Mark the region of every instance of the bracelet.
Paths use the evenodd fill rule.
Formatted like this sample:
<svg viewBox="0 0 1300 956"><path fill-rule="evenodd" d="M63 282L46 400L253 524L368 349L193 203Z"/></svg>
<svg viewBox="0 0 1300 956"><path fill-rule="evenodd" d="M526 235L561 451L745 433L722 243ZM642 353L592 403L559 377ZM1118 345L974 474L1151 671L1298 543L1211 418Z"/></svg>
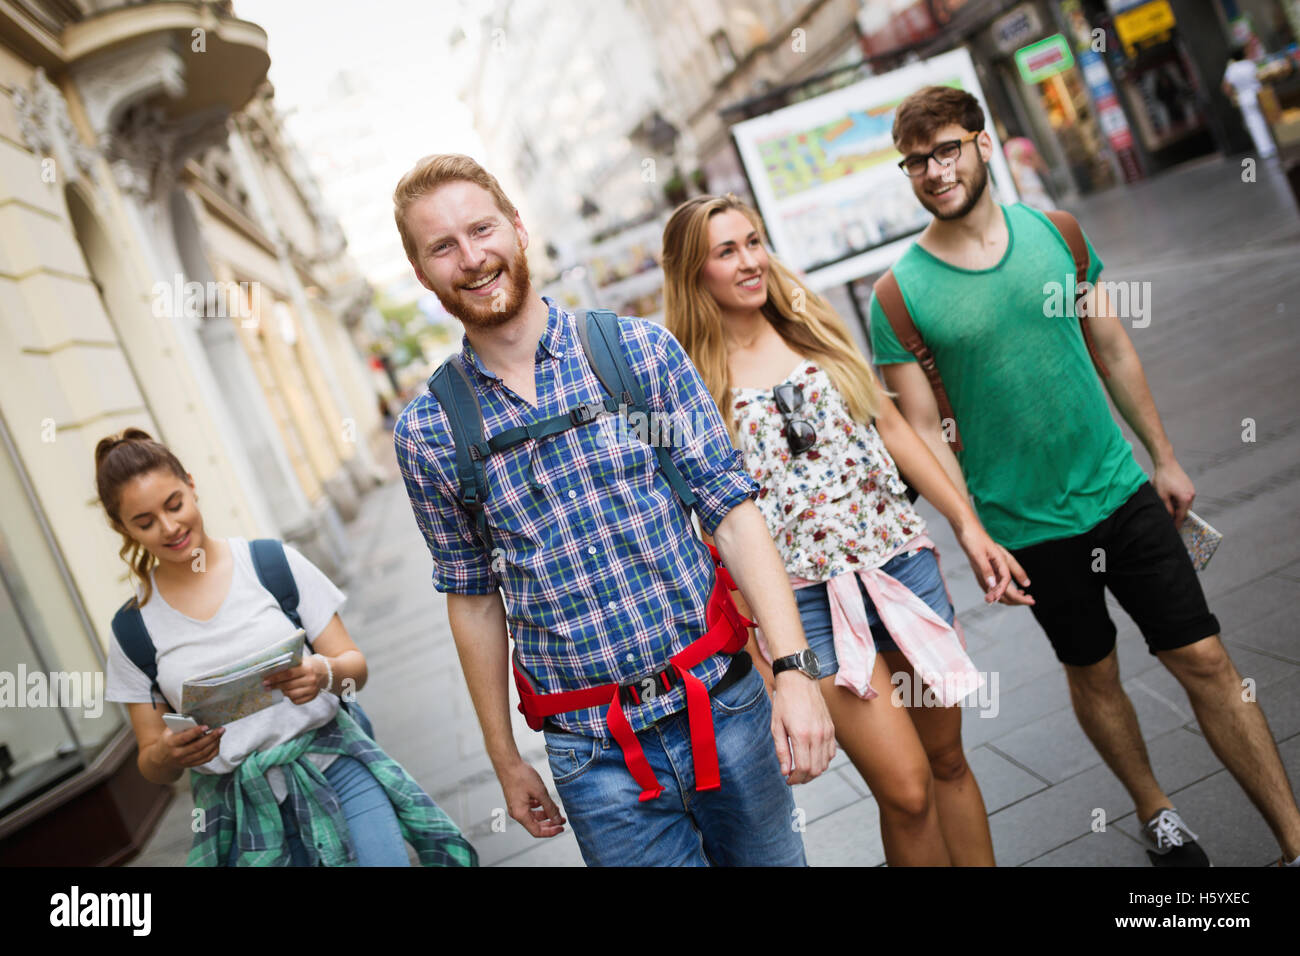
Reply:
<svg viewBox="0 0 1300 956"><path fill-rule="evenodd" d="M323 692L328 693L332 690L333 678L332 666L328 657L321 655L317 655L326 665L328 678L326 686L323 688Z"/></svg>

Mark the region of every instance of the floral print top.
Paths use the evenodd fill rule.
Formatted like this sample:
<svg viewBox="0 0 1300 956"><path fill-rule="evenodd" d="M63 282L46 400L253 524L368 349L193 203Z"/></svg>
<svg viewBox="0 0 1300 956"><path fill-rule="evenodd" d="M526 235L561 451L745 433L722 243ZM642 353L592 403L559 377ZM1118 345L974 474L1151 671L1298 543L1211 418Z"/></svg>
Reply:
<svg viewBox="0 0 1300 956"><path fill-rule="evenodd" d="M821 582L845 572L878 567L904 544L925 532L925 523L905 497L906 487L875 426L856 422L827 374L813 362L804 359L785 381L803 386L804 403L795 417L808 421L817 433L814 446L796 457L791 453L785 434L785 421L777 408L771 388L732 388L733 409L747 469L760 486L757 503L790 576Z"/></svg>

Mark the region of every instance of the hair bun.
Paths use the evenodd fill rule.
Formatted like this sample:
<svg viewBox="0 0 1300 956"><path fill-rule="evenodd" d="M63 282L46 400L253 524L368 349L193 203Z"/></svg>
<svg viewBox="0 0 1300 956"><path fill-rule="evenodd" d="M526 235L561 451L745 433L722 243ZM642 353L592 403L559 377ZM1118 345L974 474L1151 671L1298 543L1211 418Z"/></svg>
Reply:
<svg viewBox="0 0 1300 956"><path fill-rule="evenodd" d="M98 442L95 449L94 457L97 468L112 451L122 444L130 442L153 442L152 436L140 428L129 427L119 434L107 436Z"/></svg>

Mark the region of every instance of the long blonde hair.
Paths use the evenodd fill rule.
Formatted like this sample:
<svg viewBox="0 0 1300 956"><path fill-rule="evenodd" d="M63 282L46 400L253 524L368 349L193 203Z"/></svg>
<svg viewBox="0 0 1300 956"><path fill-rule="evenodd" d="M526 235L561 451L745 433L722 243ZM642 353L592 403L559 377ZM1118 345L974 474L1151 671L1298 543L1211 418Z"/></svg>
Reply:
<svg viewBox="0 0 1300 956"><path fill-rule="evenodd" d="M713 216L732 209L741 212L753 225L765 246L768 241L758 212L730 193L724 196L698 196L682 204L674 211L664 230L662 259L665 276L665 324L692 360L719 409L734 444L740 445L730 397L730 375L720 309L712 296L700 286L699 277L708 255L708 220ZM760 311L791 349L820 364L845 402L852 417L863 424L870 424L880 406L881 388L842 319L824 298L804 286L796 274L770 253L766 279L767 299Z"/></svg>

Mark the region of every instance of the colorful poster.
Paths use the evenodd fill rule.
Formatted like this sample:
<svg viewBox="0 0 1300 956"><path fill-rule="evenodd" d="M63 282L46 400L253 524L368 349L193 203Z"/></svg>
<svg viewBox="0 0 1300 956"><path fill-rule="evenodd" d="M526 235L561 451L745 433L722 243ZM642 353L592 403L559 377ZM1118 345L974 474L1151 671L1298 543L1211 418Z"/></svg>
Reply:
<svg viewBox="0 0 1300 956"><path fill-rule="evenodd" d="M968 51L959 49L735 125L731 131L775 250L784 261L806 273L812 286L819 289L885 270L904 249L907 242L928 223L930 216L913 195L910 181L896 165L900 157L893 145L891 133L896 105L911 92L928 85L949 85L971 91L989 113ZM992 122L986 124L994 144L990 175L1001 202L1018 200Z"/></svg>

